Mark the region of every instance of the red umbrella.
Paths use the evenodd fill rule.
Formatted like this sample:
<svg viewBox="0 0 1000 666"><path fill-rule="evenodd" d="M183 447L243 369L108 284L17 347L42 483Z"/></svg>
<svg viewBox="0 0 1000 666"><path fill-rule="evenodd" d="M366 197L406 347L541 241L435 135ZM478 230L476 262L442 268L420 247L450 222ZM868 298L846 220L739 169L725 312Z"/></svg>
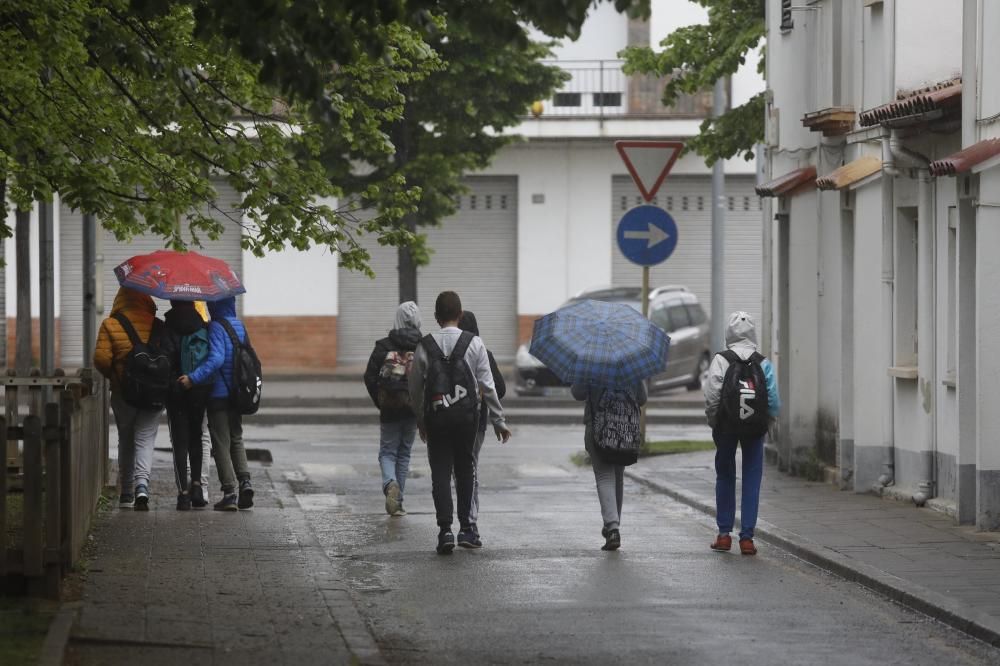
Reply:
<svg viewBox="0 0 1000 666"><path fill-rule="evenodd" d="M132 257L113 270L121 286L125 287L166 300L217 301L246 292L239 278L226 262L194 252L179 252L168 250L160 250L149 254Z"/></svg>

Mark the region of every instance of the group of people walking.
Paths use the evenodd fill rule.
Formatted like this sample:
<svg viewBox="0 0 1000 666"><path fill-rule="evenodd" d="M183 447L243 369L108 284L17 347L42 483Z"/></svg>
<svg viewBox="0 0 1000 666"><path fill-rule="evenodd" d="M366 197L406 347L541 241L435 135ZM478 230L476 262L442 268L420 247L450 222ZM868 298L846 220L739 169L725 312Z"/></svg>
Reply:
<svg viewBox="0 0 1000 666"><path fill-rule="evenodd" d="M177 491L176 510L202 509L208 505L209 458L204 439L206 425L223 495L213 508L224 512L252 508L254 492L242 437L242 412L236 399L238 350L251 348L244 325L237 316L235 298L231 297L208 303L172 299L163 320L156 317L156 304L150 296L127 287L120 287L109 317L100 326L93 361L96 368L111 381L111 405L118 433L119 508L143 511L149 509L151 468L160 415L166 409Z"/></svg>
<svg viewBox="0 0 1000 666"><path fill-rule="evenodd" d="M380 415L379 464L387 514L404 517L404 491L416 434L426 443L432 478L432 493L438 528L437 553L446 554L454 551L452 479L455 487L459 528L457 546L479 549L483 544L479 531L479 456L489 421L499 441L506 442L511 435L500 400L504 397L505 383L493 356L482 343L474 314L463 310L459 295L449 290L436 297L434 317L441 330L427 335L421 334L421 313L415 302L403 302L397 309L394 329L376 342L364 375L365 386ZM766 431L781 407L773 365L757 351L755 323L747 312L733 312L728 321L725 350L715 355L703 384L707 418L717 450L715 460L718 534L710 547L718 552L731 550L736 508L736 450L742 448L742 486L740 552L749 556L757 553L753 538L757 517ZM639 449L638 411L648 400L644 381L637 381L630 385L613 387L578 381L571 386L572 397L584 402L585 446L593 469L602 518L603 551L620 549L625 467L637 461Z"/></svg>
<svg viewBox="0 0 1000 666"><path fill-rule="evenodd" d="M165 407L173 455L178 510L207 507L209 462L204 439L206 424L222 494L214 510L231 511L253 508L254 491L242 436L242 415L255 412L260 395L260 368L232 296L208 304L176 299L160 321L152 297L124 286L118 292L110 316L101 323L93 365L111 381L111 404L118 432L120 507L149 510L152 457L160 416ZM427 445L437 526L437 553L448 554L457 546L480 549L483 544L479 529L479 458L489 424L501 443L511 438L501 401L507 390L496 361L480 337L475 314L464 310L458 293L447 291L438 294L433 314L440 330L423 335L420 308L412 301L398 305L393 330L375 343L363 380L380 416L379 461L386 513L395 517L405 516L404 495L416 435ZM757 554L753 539L763 467L765 433L781 407L773 365L758 352L753 318L744 311L729 315L725 350L715 355L703 385L707 417L716 447L716 491L718 534L710 548L719 551L731 550L736 508L736 450L742 448L741 554ZM584 402L585 446L593 469L602 518L603 550L620 548L625 467L637 461L640 448L639 411L648 399L645 384L640 379L622 387L578 380L570 388L575 399ZM459 528L457 539L452 529L456 514ZM458 505L452 496L453 479Z"/></svg>

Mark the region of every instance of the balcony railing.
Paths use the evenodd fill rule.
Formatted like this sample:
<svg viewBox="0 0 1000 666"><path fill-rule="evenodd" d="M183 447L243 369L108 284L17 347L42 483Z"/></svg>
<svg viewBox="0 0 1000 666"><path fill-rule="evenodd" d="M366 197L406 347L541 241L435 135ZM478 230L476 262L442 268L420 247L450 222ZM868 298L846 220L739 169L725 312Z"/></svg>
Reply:
<svg viewBox="0 0 1000 666"><path fill-rule="evenodd" d="M674 106L665 107L660 100L667 79L646 75L627 75L622 71L623 60L551 60L544 63L562 69L571 76L550 100L542 100L541 118L642 118L704 118L710 114L712 105L712 91L691 95L682 95Z"/></svg>

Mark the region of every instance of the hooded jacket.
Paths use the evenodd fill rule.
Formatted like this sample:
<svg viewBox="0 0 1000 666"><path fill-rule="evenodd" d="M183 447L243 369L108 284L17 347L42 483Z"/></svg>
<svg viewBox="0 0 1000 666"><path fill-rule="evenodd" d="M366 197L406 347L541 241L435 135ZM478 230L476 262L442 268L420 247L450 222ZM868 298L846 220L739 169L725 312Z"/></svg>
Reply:
<svg viewBox="0 0 1000 666"><path fill-rule="evenodd" d="M170 356L172 367L172 376L175 381L181 375L181 341L184 336L192 334L201 329L207 327L207 323L197 305L189 302L172 302L172 307L164 315L166 334L164 338L164 349ZM188 393L175 382L172 386L171 398L175 399ZM208 387L203 386L190 389L203 399Z"/></svg>
<svg viewBox="0 0 1000 666"><path fill-rule="evenodd" d="M132 348L132 344L125 330L117 320L110 316L102 322L98 334L93 359L94 367L111 381L112 390L119 390L125 361ZM112 315L120 313L126 317L135 329L140 340L145 343L149 341L155 317L156 305L150 296L122 286L117 293L111 311Z"/></svg>
<svg viewBox="0 0 1000 666"><path fill-rule="evenodd" d="M420 330L421 320L419 308L415 302L408 301L401 304L397 309L394 322L395 326L389 333L387 337L377 340L364 375L365 386L375 406L380 409L380 422L395 422L415 418L412 409L393 410L389 409L382 410L378 398L378 376L386 357L390 351L415 351L422 337Z"/></svg>
<svg viewBox="0 0 1000 666"><path fill-rule="evenodd" d="M506 385L492 352L487 349L487 355L491 372L493 376L495 388L498 399L504 399L506 392ZM477 336L480 336L477 319L472 311L464 311L459 321L459 328L464 331L470 332ZM479 423L479 429L480 433L485 433L488 419L488 406L484 403L481 408Z"/></svg>
<svg viewBox="0 0 1000 666"><path fill-rule="evenodd" d="M745 360L758 350L755 324L751 315L738 310L730 315L726 332L726 345L728 349L734 351L741 359ZM708 423L711 427L716 428L722 385L729 363L722 355L716 353L708 370L708 376L703 388L706 406L705 411ZM765 376L768 399L768 409L770 417L777 418L780 408L780 399L775 372L772 363L766 357L761 364Z"/></svg>
<svg viewBox="0 0 1000 666"><path fill-rule="evenodd" d="M230 323L241 343L247 343L247 333L243 323L236 317L236 306L234 296L208 304L208 309L212 320L209 325L209 353L204 363L188 376L195 385L211 384L210 399L226 399L231 396L233 383L233 346L228 334L220 322L223 318Z"/></svg>

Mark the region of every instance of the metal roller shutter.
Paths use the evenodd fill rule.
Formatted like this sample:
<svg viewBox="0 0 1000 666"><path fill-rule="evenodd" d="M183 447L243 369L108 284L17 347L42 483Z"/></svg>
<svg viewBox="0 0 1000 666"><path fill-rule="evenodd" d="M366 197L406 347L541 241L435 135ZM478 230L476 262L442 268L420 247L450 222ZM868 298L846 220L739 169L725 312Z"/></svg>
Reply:
<svg viewBox="0 0 1000 666"><path fill-rule="evenodd" d="M428 243L433 250L430 265L420 268L418 275L418 301L421 306L425 332L437 329L432 315L434 300L440 291L450 289L459 292L465 308L475 312L483 338L498 360L511 360L516 349L517 333L516 295L517 291L517 178L472 177L466 180L471 190L462 196L457 213L437 228L427 229ZM366 245L372 256L371 265L377 276L374 280L353 272L341 270L339 282L338 357L341 363L359 363L367 360L377 337L384 336L391 326L398 299L397 251L372 242Z"/></svg>
<svg viewBox="0 0 1000 666"><path fill-rule="evenodd" d="M673 284L684 285L698 297L707 313L711 313L711 177L671 177L665 182L652 203L667 210L677 223L679 236L677 248L668 260L650 271L651 287ZM761 243L761 210L759 200L753 189L753 177L730 176L726 178L725 303L727 312L741 308L759 316L761 303L762 254ZM618 248L615 234L618 222L629 209L645 203L631 179L624 176L614 176L613 180L612 215L612 279L615 286L641 286L641 268L625 259Z"/></svg>
<svg viewBox="0 0 1000 666"><path fill-rule="evenodd" d="M61 334L61 363L66 367L78 367L82 362L82 215L64 208L60 211L61 227L60 259L62 268L60 278L61 300L60 316ZM217 204L218 210L213 209L210 215L224 224L224 232L216 241L200 235L201 247L191 246L198 252L225 260L238 274L242 275L241 214L238 209L240 195L224 181L214 181L214 185L218 193ZM166 242L160 236L145 235L136 237L127 242L118 242L109 231L102 230L102 245L100 252L103 257L103 313L99 316L106 317L109 313L119 286L113 271L116 266L130 257L163 249ZM157 310L161 315L170 305L157 298Z"/></svg>

